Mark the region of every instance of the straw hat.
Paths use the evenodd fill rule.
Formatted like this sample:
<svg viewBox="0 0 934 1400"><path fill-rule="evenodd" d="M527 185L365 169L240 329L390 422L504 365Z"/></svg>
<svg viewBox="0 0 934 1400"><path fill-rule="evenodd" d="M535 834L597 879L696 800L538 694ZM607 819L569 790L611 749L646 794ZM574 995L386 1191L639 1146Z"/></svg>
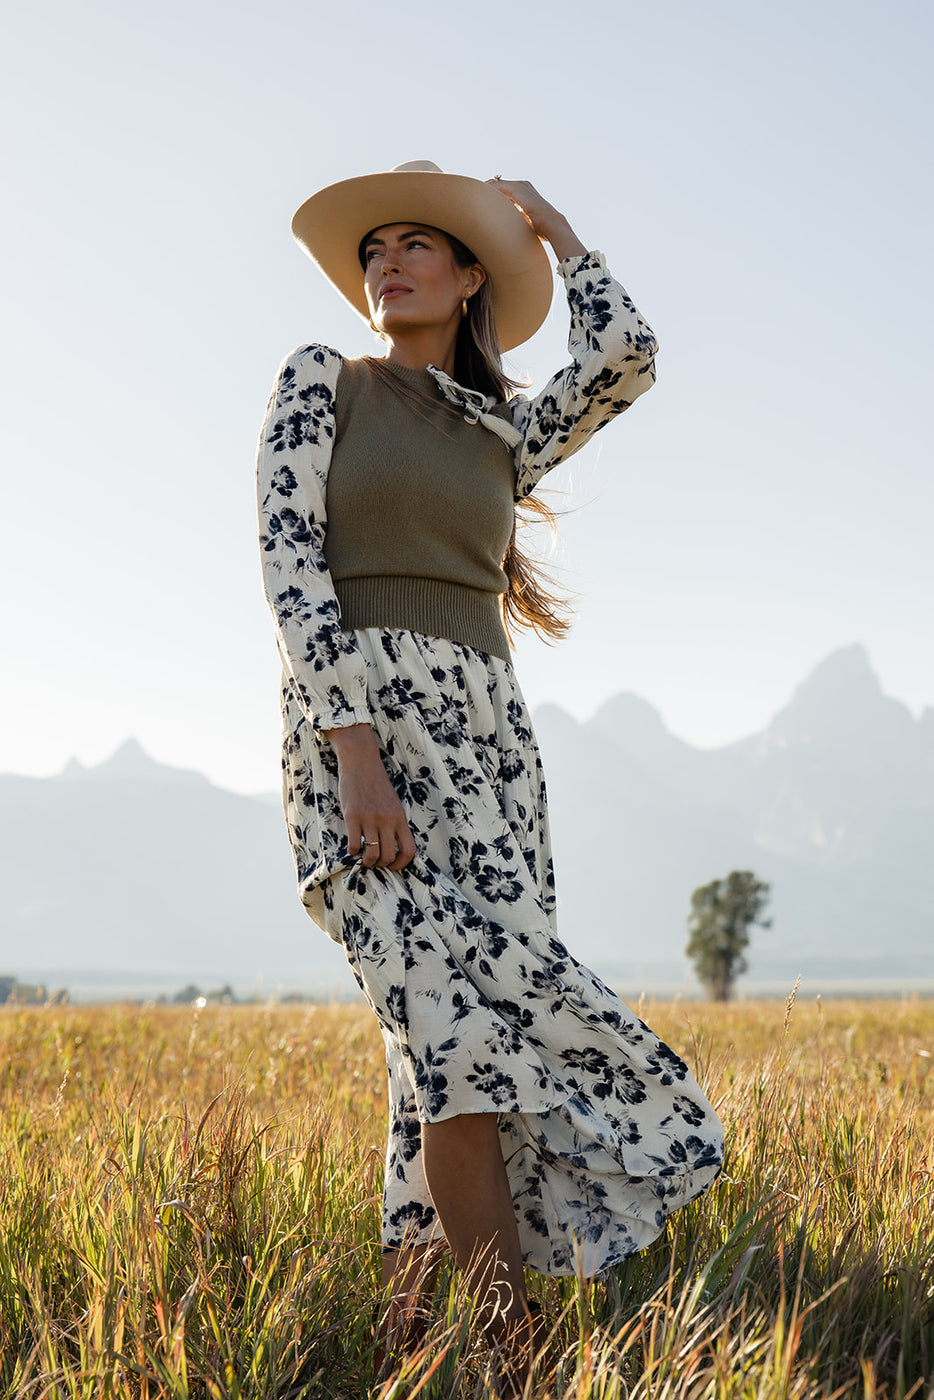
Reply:
<svg viewBox="0 0 934 1400"><path fill-rule="evenodd" d="M507 351L527 340L543 324L552 300L554 279L544 247L514 203L493 185L472 178L444 173L431 161L413 161L384 172L345 180L322 189L302 204L292 219L292 234L351 305L367 321L369 316L358 252L360 241L374 228L393 223L410 222L431 225L457 238L475 254L489 278L500 349Z"/></svg>

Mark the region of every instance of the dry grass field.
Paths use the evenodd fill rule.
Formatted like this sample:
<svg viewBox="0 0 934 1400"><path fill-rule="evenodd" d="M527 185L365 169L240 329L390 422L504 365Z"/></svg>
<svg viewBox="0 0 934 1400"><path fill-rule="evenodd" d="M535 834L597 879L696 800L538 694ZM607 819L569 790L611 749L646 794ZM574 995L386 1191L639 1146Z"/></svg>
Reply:
<svg viewBox="0 0 934 1400"><path fill-rule="evenodd" d="M477 1397L490 1394L487 1355L467 1326L469 1308L449 1271L441 1271L429 1344L386 1382L374 1379L372 1321L377 1296L378 1209L385 1114L381 1042L367 1010L356 1006L253 1008L4 1008L0 1018L0 1394L12 1397L364 1397ZM554 1330L534 1396L648 1400L814 1400L818 1397L928 1397L934 1386L934 1002L821 1003L800 993L796 1004L647 1005L638 1009L660 1034L689 1058L728 1126L725 1173L705 1198L686 1209L651 1249L594 1284L533 1278Z"/></svg>

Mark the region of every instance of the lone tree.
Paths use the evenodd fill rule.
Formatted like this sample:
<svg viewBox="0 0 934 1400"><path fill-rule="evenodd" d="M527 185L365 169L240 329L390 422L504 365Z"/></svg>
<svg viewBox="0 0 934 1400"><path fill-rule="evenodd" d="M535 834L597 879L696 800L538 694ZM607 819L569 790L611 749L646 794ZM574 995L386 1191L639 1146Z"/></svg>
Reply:
<svg viewBox="0 0 934 1400"><path fill-rule="evenodd" d="M714 881L695 890L691 902L691 912L688 922L689 940L685 951L693 961L698 981L708 989L713 999L719 1001L729 1000L736 977L748 969L744 953L749 943L751 925L770 927L772 921L762 917L770 892L770 884L758 880L751 871L733 871L724 879Z"/></svg>

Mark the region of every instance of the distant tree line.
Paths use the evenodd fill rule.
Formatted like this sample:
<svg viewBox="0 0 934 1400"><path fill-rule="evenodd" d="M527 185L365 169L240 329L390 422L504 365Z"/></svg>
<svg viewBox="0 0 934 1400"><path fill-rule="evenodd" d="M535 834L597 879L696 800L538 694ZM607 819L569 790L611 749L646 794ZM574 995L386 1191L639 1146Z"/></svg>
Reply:
<svg viewBox="0 0 934 1400"><path fill-rule="evenodd" d="M199 1002L206 1004L233 1004L238 1002L232 987L229 983L221 987L207 992L202 992L200 988L193 984L188 984L170 997L157 999L162 1003L181 1005Z"/></svg>
<svg viewBox="0 0 934 1400"><path fill-rule="evenodd" d="M249 1005L264 1004L269 1001L269 997L253 997L238 998L229 983L219 988L203 992L196 984L188 984L171 996L161 995L156 998L156 1005ZM284 1004L315 1002L317 998L306 996L297 992L290 992L273 997L276 1002Z"/></svg>
<svg viewBox="0 0 934 1400"><path fill-rule="evenodd" d="M68 993L63 987L49 991L44 984L33 984L23 983L13 976L0 976L0 1004L39 1005L51 1004L59 1006L68 1002Z"/></svg>

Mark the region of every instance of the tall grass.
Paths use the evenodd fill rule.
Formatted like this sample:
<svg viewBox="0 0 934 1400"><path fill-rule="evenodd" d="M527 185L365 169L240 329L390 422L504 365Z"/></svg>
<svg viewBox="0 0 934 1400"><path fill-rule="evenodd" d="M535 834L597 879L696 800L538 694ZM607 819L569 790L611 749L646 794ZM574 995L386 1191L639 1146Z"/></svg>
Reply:
<svg viewBox="0 0 934 1400"><path fill-rule="evenodd" d="M154 1009L7 1008L0 1016L0 1384L4 1396L57 1397L379 1397L386 1400L489 1395L489 1365L454 1275L442 1269L434 1302L435 1321L426 1345L383 1380L374 1375L373 1313L378 1296L378 1231L385 1115L381 1042L367 1010L353 1007ZM533 1394L567 1398L809 1400L813 1397L928 1397L934 1394L934 1005L918 1001L822 1004L800 999L796 1005L640 1006L658 1032L691 1059L728 1126L726 1171L705 1198L682 1210L656 1245L596 1282L531 1278L553 1327Z"/></svg>

